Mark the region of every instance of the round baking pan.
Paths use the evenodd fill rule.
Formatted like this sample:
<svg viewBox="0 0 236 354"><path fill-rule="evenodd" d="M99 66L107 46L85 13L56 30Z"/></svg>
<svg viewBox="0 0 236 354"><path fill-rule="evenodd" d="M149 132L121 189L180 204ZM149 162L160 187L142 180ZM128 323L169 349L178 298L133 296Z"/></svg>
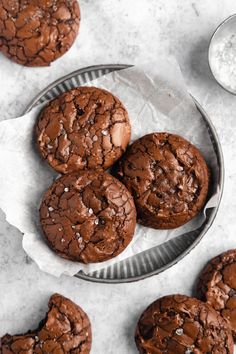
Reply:
<svg viewBox="0 0 236 354"><path fill-rule="evenodd" d="M177 263L195 247L206 233L212 224L216 215L220 203L223 190L224 178L224 164L221 146L215 129L209 117L193 96L192 98L195 104L202 116L203 122L208 130L216 154L220 172L217 177L217 181L219 188L218 206L207 209L206 219L201 227L185 235L188 237L179 236L151 249L138 254L130 258L124 260L107 268L86 274L82 271L75 275L76 277L91 281L107 283L123 283L135 281L143 279L147 277L155 275L167 269ZM24 114L28 112L37 105L54 98L60 94L75 87L83 85L92 80L114 71L128 68L131 65L113 64L101 65L92 66L80 69L55 81L39 93L30 103L25 110Z"/></svg>

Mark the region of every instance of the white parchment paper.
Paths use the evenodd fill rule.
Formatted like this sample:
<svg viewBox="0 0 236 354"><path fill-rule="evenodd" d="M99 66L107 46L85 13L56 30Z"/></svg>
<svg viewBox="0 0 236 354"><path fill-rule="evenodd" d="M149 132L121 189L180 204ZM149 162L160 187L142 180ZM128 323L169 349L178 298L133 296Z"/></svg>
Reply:
<svg viewBox="0 0 236 354"><path fill-rule="evenodd" d="M107 89L119 97L126 107L129 113L132 129L132 141L150 132L165 131L179 134L189 140L200 149L207 161L213 177L210 196L204 210L194 219L182 227L174 230L156 230L138 225L132 242L122 254L107 262L85 265L62 259L49 249L42 236L40 227L38 210L42 195L57 175L39 155L35 147L34 136L34 126L42 106L38 106L25 116L0 122L0 207L5 213L7 221L19 229L23 234L23 246L26 252L38 265L44 271L57 276L64 274L73 275L81 269L86 273L104 268L128 257L134 257L138 253L146 250L177 236L184 234L197 228L204 222L206 208L216 206L218 201L217 184L219 169L213 146L207 129L203 119L186 89L179 67L174 59L160 58L153 63L114 72L93 81L87 84Z"/></svg>

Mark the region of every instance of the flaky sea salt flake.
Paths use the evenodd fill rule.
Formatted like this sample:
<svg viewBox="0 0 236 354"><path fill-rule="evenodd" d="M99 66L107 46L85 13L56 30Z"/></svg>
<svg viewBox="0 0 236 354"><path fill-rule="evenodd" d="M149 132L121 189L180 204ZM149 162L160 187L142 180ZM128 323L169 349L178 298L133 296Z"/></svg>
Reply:
<svg viewBox="0 0 236 354"><path fill-rule="evenodd" d="M183 334L183 329L181 328L177 328L179 329L176 329L175 333L180 336L181 335Z"/></svg>

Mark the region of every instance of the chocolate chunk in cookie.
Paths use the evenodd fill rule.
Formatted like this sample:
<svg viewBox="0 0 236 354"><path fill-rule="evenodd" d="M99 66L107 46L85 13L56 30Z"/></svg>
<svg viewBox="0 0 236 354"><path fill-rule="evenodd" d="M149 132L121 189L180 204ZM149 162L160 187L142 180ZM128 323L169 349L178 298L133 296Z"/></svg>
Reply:
<svg viewBox="0 0 236 354"><path fill-rule="evenodd" d="M20 64L27 66L46 66L64 54L72 45L78 33L80 22L80 10L77 0L68 1L64 0L3 0L0 3L0 49L7 57Z"/></svg>
<svg viewBox="0 0 236 354"><path fill-rule="evenodd" d="M56 171L64 174L85 169L106 169L112 165L124 152L130 140L131 128L127 112L120 100L107 91L93 87L79 87L63 94L49 103L43 110L39 118L36 129L37 141L40 151L42 155Z"/></svg>
<svg viewBox="0 0 236 354"><path fill-rule="evenodd" d="M140 353L147 354L233 354L233 340L231 332L223 318L210 306L196 299L181 295L173 295L167 296L157 300L153 303L144 311L139 320L137 325L135 337L136 343Z"/></svg>
<svg viewBox="0 0 236 354"><path fill-rule="evenodd" d="M159 229L169 229L178 227L184 224L195 216L204 205L208 191L209 177L208 169L205 161L198 149L183 138L176 135L165 133L153 133L142 137L134 142L129 148L120 163L118 174L133 196L137 210L139 222L143 225Z"/></svg>
<svg viewBox="0 0 236 354"><path fill-rule="evenodd" d="M210 304L215 310L219 311L222 316L226 320L232 331L235 341L236 339L236 250L230 250L212 259L206 266L203 270L200 276L198 283L197 289L199 297L203 300Z"/></svg>
<svg viewBox="0 0 236 354"><path fill-rule="evenodd" d="M77 354L89 354L92 340L91 327L89 319L86 313L77 305L68 299L58 294L54 294L50 299L48 304L49 310L44 320L40 322L38 329L26 333L21 335L11 335L7 334L0 339L0 353L5 354L17 354L21 353L36 354L43 354L47 353L64 354L70 353Z"/></svg>
<svg viewBox="0 0 236 354"><path fill-rule="evenodd" d="M136 212L133 199L127 188L112 176L104 172L82 171L83 172L66 175L56 180L48 190L44 196L40 209L40 218L43 231L46 239L50 247L59 255L65 258L86 263L105 261L116 256L122 252L130 242L134 233L136 221Z"/></svg>

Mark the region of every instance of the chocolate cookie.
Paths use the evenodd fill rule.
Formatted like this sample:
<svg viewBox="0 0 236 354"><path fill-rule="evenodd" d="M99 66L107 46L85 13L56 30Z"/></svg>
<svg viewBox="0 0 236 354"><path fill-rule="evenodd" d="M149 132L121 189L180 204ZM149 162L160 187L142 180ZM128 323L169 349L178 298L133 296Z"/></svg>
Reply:
<svg viewBox="0 0 236 354"><path fill-rule="evenodd" d="M105 261L116 256L122 252L130 242L134 233L136 221L136 213L133 199L126 187L112 176L104 172L82 171L83 172L66 175L56 180L45 194L40 209L40 216L42 228L50 247L59 255L65 258L86 263Z"/></svg>
<svg viewBox="0 0 236 354"><path fill-rule="evenodd" d="M69 353L78 354L89 354L92 340L91 327L89 319L85 312L77 305L68 299L58 294L54 294L50 299L48 304L49 310L44 320L40 322L38 329L30 331L25 334L12 336L7 334L0 339L0 353L5 354L17 354L21 353L36 354L44 354L48 353L63 354Z"/></svg>
<svg viewBox="0 0 236 354"><path fill-rule="evenodd" d="M206 266L201 273L197 288L198 294L201 299L207 302L224 317L231 329L235 340L236 338L236 250L230 250L212 259Z"/></svg>
<svg viewBox="0 0 236 354"><path fill-rule="evenodd" d="M0 49L7 57L20 64L28 66L46 66L64 54L72 45L78 33L80 22L80 10L77 0L68 1L64 0L3 0L0 3Z"/></svg>
<svg viewBox="0 0 236 354"><path fill-rule="evenodd" d="M118 173L122 181L133 195L137 210L139 222L144 225L158 229L169 229L178 227L184 224L195 216L204 205L208 191L209 177L208 169L205 161L198 149L189 142L179 136L166 133L151 133L137 140L130 146L122 160L121 160Z"/></svg>
<svg viewBox="0 0 236 354"><path fill-rule="evenodd" d="M233 340L231 332L227 325L221 316L210 306L196 299L181 295L167 296L157 300L146 309L141 316L137 325L135 337L136 343L140 353L145 354L160 354L164 353L169 354L233 354Z"/></svg>
<svg viewBox="0 0 236 354"><path fill-rule="evenodd" d="M36 129L37 140L40 151L42 155L56 171L64 174L85 169L95 169L99 168L106 169L112 165L124 152L130 140L131 129L127 112L120 100L107 91L93 87L79 87L63 94L49 103L43 110L39 118Z"/></svg>

